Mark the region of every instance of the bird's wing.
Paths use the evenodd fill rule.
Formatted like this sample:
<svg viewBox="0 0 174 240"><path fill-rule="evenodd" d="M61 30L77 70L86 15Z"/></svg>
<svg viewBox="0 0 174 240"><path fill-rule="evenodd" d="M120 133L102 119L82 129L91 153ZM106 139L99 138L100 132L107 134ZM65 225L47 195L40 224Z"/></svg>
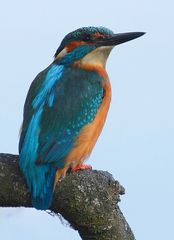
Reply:
<svg viewBox="0 0 174 240"><path fill-rule="evenodd" d="M38 74L31 84L30 88L28 92L24 107L23 118L22 127L21 125L20 131L19 152L21 152L21 148L22 148L25 136L29 125L33 115L34 115L36 111L33 106L33 99L35 99L39 91L40 90L45 78L48 68Z"/></svg>
<svg viewBox="0 0 174 240"><path fill-rule="evenodd" d="M102 101L103 95L103 89L101 85L101 79L96 73L90 74L82 70L74 70L71 68L65 68L62 73L59 80L54 85L49 88L49 93L45 94L42 93L44 83L41 84L41 89L39 94L34 94L34 99L28 97L30 102L25 104L28 109L31 102L35 105L36 109L32 110L26 110L24 113L24 125L26 121L27 128L25 125L24 128L25 136L23 141L27 152L28 150L27 146L32 145L31 149L35 154L35 160L38 164L47 163L53 163L59 168L63 168L64 164L63 160L73 147L75 142L76 137L84 126L93 121ZM51 73L49 77L51 79ZM48 72L47 77L48 79Z"/></svg>

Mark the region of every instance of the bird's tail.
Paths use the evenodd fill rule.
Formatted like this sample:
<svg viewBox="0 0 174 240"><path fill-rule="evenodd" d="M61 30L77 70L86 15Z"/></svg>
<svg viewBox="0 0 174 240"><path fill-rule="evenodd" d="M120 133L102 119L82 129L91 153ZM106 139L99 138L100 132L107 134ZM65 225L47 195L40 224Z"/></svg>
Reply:
<svg viewBox="0 0 174 240"><path fill-rule="evenodd" d="M33 207L40 210L45 210L49 208L52 202L53 193L54 183L56 172L56 168L52 166L49 164L38 165L34 164L30 163L32 164L24 165L20 165L21 169L24 174L27 181L27 184L31 193Z"/></svg>
<svg viewBox="0 0 174 240"><path fill-rule="evenodd" d="M56 172L56 168L55 167L46 165L47 166L36 166L42 168L42 172L41 170L39 176L36 187L34 184L33 188L34 187L31 192L32 194L32 201L33 207L37 208L35 209L45 210L49 208L52 202L53 193L54 181Z"/></svg>
<svg viewBox="0 0 174 240"><path fill-rule="evenodd" d="M49 208L52 202L53 193L54 181L56 172L56 168L55 167L46 165L47 166L37 166L37 168L40 168L38 167L42 168L42 171L40 171L38 181L37 180L36 185L37 186L33 185L33 188L31 192L32 194L32 201L33 207L37 208L35 209L45 210Z"/></svg>

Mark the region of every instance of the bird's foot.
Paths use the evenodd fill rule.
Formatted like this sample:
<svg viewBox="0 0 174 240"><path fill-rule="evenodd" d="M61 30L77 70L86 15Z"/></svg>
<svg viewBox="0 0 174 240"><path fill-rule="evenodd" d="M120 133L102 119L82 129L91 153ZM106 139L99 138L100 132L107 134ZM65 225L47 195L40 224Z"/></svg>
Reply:
<svg viewBox="0 0 174 240"><path fill-rule="evenodd" d="M76 172L80 170L92 170L92 166L90 165L84 164L80 164L82 165L78 165L72 168L72 172Z"/></svg>

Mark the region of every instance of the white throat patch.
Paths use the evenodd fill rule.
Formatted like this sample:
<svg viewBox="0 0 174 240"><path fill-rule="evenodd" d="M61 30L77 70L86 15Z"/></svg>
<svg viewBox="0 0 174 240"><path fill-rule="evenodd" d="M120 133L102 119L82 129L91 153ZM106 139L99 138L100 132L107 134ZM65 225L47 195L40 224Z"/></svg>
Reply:
<svg viewBox="0 0 174 240"><path fill-rule="evenodd" d="M103 47L99 47L91 52L81 59L79 60L82 65L84 64L97 65L102 66L100 67L105 68L107 59L110 53L113 48L113 46L101 46Z"/></svg>

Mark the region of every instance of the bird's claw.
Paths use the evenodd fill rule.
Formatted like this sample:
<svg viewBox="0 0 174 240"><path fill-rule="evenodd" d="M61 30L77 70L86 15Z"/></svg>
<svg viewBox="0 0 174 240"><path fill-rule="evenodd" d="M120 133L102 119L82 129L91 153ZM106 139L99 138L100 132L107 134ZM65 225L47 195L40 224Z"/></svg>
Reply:
<svg viewBox="0 0 174 240"><path fill-rule="evenodd" d="M72 168L72 172L76 172L80 170L92 170L92 166L90 165L84 164L80 164L82 165L78 165Z"/></svg>

